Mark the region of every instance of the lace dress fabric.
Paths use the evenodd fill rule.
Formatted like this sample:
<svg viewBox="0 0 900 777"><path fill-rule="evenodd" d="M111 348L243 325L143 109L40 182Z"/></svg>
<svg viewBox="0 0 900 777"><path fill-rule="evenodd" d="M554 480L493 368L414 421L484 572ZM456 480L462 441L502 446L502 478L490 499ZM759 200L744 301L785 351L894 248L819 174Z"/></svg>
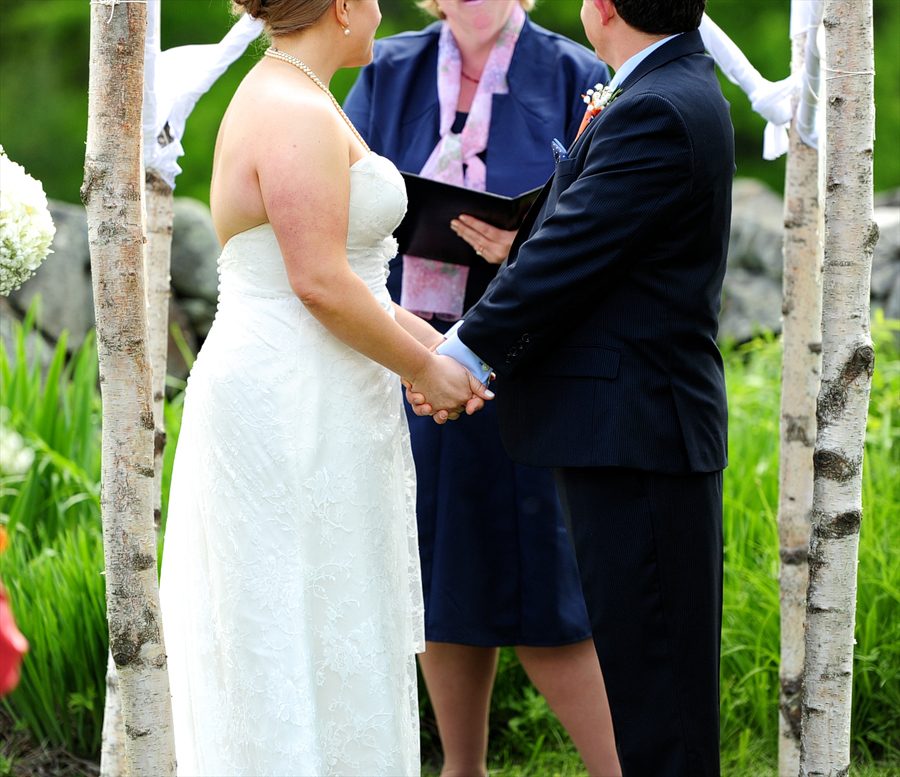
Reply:
<svg viewBox="0 0 900 777"><path fill-rule="evenodd" d="M274 231L266 223L231 238L219 258L220 294L217 317L190 376L172 482L162 574L162 608L174 713L178 774L182 777L286 777L292 775L416 775L420 773L415 653L424 650L423 611L415 516L415 476L399 378L336 339L309 314L291 290ZM406 210L403 178L388 160L371 154L351 167L350 225L346 250L351 265L388 312L387 262L397 251L392 234Z"/></svg>

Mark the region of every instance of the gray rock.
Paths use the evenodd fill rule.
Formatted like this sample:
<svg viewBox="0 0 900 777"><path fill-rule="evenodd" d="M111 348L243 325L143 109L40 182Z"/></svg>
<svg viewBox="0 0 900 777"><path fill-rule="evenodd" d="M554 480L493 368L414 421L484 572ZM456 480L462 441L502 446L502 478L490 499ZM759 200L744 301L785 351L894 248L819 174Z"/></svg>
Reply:
<svg viewBox="0 0 900 777"><path fill-rule="evenodd" d="M734 207L719 337L745 341L762 329L781 332L783 210L781 197L762 183L751 179L736 179L734 190ZM42 297L40 326L45 336L54 342L65 328L69 330L69 350L76 348L94 324L87 223L83 206L51 201L50 208L57 230L51 253L33 278L9 296L9 306L0 309L6 319L13 313L20 319L38 293ZM170 309L170 320L179 324L189 351L195 354L214 318L218 293L217 259L221 252L207 205L196 200L180 197L173 200L175 216L172 252L172 285L174 296ZM881 232L874 252L872 275L872 307L882 307L887 317L900 318L900 190L877 195L875 215ZM169 373L181 378L187 374L187 365L171 339ZM11 328L5 321L1 332L7 340Z"/></svg>
<svg viewBox="0 0 900 777"><path fill-rule="evenodd" d="M182 298L199 298L215 304L218 297L217 261L221 248L214 229L209 209L203 202L190 198L174 198L174 216L171 267L171 280L174 291Z"/></svg>
<svg viewBox="0 0 900 777"><path fill-rule="evenodd" d="M889 207L900 208L900 188L881 192L874 196L874 207L877 209L883 207Z"/></svg>
<svg viewBox="0 0 900 777"><path fill-rule="evenodd" d="M14 309L4 297L0 297L0 339L11 364L16 364L17 338L15 334L15 323L21 323L22 317L20 313ZM54 345L43 337L39 331L33 330L25 337L25 356L27 364L33 365L37 354L43 373L49 368L54 352Z"/></svg>
<svg viewBox="0 0 900 777"><path fill-rule="evenodd" d="M781 308L782 292L781 283L763 274L755 274L743 268L734 268L727 271L723 290L719 332L719 342L732 339L739 343L748 341L765 329L777 333L781 331Z"/></svg>
<svg viewBox="0 0 900 777"><path fill-rule="evenodd" d="M41 330L53 340L57 340L64 329L69 331L68 349L72 350L78 347L94 324L94 312L90 268L90 255L86 214L83 206L51 201L48 206L57 230L51 247L52 251L38 269L35 275L9 296L10 305L21 314L26 313L36 296L41 296L39 323Z"/></svg>
<svg viewBox="0 0 900 777"><path fill-rule="evenodd" d="M204 299L194 298L186 298L180 300L180 305L188 320L190 327L201 339L205 339L211 328L217 309L215 304L210 303Z"/></svg>
<svg viewBox="0 0 900 777"><path fill-rule="evenodd" d="M873 308L878 303L882 303L890 297L892 292L900 282L900 206L879 207L875 211L875 219L879 227L879 238L875 247L872 264L871 293Z"/></svg>
<svg viewBox="0 0 900 777"><path fill-rule="evenodd" d="M783 241L784 221L782 199L763 183L755 179L739 179L734 182L733 210L727 266L729 270L740 268L754 274L763 274L774 280L780 281L783 273Z"/></svg>
<svg viewBox="0 0 900 777"><path fill-rule="evenodd" d="M900 276L895 277L892 290L889 296L885 301L883 307L884 314L886 318L895 319L900 319ZM900 332L897 337L900 338Z"/></svg>

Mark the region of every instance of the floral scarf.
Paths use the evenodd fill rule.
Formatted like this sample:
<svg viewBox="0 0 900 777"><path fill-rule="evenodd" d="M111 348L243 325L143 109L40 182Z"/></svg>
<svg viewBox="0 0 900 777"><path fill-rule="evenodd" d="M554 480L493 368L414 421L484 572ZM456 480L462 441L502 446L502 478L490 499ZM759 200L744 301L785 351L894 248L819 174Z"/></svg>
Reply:
<svg viewBox="0 0 900 777"><path fill-rule="evenodd" d="M461 82L462 62L458 46L447 23L443 24L438 44L437 85L440 108L440 139L420 173L424 177L484 192L486 185L486 166L478 155L487 148L494 94L506 94L509 90L507 75L516 44L526 19L525 11L517 1L509 19L497 39L485 65L463 131L457 134L450 131L456 119ZM468 268L415 257L404 256L401 305L429 319L434 312L446 320L456 320L462 315Z"/></svg>

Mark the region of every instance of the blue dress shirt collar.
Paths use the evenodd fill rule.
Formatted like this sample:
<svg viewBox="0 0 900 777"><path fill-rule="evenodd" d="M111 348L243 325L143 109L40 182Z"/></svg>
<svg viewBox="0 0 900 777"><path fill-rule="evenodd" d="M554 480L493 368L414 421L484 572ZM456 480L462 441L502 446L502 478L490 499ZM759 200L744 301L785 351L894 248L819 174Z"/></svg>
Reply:
<svg viewBox="0 0 900 777"><path fill-rule="evenodd" d="M654 51L670 40L683 33L679 33L675 35L668 36L652 44L629 58L615 73L608 86L614 91L637 67L642 61Z"/></svg>

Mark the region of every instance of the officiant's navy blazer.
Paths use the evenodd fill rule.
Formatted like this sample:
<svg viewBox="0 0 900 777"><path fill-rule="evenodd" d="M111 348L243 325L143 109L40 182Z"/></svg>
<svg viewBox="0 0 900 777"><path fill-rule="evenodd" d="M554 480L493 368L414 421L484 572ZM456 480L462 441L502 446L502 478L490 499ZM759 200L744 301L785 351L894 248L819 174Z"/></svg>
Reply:
<svg viewBox="0 0 900 777"><path fill-rule="evenodd" d="M594 85L608 82L608 68L598 60L595 53L526 19L508 70L509 94L493 95L491 122L486 157L486 191L511 197L543 185L554 172L554 158L549 141L556 137L565 144L574 140L585 109L581 94ZM418 174L439 141L440 108L437 91L437 58L441 21L418 31L404 33L375 41L374 62L363 69L344 103L345 111L375 153L389 157L401 170ZM474 304L496 272L496 267L486 266L472 269L465 307ZM399 299L402 264L399 256L392 261L388 286L394 299Z"/></svg>
<svg viewBox="0 0 900 777"><path fill-rule="evenodd" d="M589 126L556 171L523 226L506 263L459 330L460 339L499 374L496 391L503 441L513 459L525 465L562 467L613 466L668 473L712 472L727 465L727 414L723 366L716 339L729 232L734 165L733 132L728 109L698 31L673 38L652 53L622 83L622 91Z"/></svg>

